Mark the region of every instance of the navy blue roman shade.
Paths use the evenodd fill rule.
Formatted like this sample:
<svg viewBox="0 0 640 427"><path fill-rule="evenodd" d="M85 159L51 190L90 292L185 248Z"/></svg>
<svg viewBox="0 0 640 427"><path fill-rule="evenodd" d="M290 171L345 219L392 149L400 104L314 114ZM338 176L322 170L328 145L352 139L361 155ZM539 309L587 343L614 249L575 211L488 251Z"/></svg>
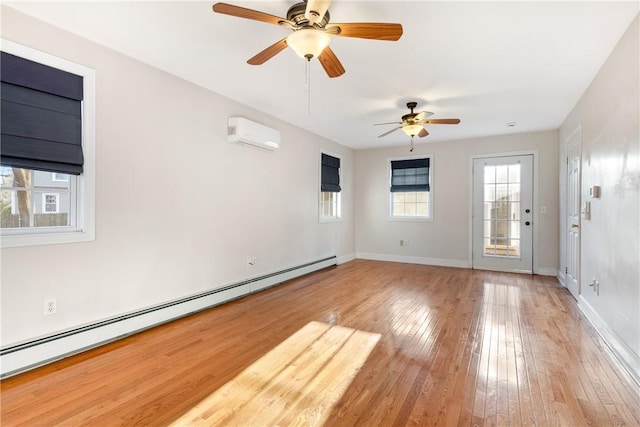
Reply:
<svg viewBox="0 0 640 427"><path fill-rule="evenodd" d="M430 158L424 158L422 159L416 159L395 161L391 161L391 192L407 192L430 191L429 178L429 174Z"/></svg>
<svg viewBox="0 0 640 427"><path fill-rule="evenodd" d="M10 54L1 51L0 93L1 103L1 143L0 164L8 166L78 175L83 172L82 126L83 77Z"/></svg>
<svg viewBox="0 0 640 427"><path fill-rule="evenodd" d="M321 168L321 192L341 192L339 171L340 167L340 159L326 154L322 153Z"/></svg>

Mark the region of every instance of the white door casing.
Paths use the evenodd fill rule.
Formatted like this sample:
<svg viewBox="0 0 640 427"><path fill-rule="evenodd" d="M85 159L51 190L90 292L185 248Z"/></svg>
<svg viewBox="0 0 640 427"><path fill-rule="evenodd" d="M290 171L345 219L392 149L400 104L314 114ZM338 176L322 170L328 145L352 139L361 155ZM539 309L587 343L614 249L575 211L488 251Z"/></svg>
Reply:
<svg viewBox="0 0 640 427"><path fill-rule="evenodd" d="M565 274L566 278L565 282L567 288L576 299L579 297L581 291L580 286L580 234L581 194L580 190L581 186L581 130L579 126L567 139L567 207L566 230L566 263Z"/></svg>

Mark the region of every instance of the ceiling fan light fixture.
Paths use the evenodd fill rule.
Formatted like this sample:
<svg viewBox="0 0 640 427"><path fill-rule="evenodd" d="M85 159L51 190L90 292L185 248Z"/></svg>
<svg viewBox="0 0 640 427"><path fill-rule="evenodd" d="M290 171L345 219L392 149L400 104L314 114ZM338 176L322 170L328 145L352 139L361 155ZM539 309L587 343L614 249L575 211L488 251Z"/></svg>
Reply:
<svg viewBox="0 0 640 427"><path fill-rule="evenodd" d="M308 60L319 56L325 48L329 46L331 37L324 32L319 30L308 28L304 28L291 33L286 39L287 45L291 47L299 56Z"/></svg>
<svg viewBox="0 0 640 427"><path fill-rule="evenodd" d="M421 125L415 124L407 124L409 125L404 125L403 124L402 129L408 136L413 137L417 135L423 128Z"/></svg>

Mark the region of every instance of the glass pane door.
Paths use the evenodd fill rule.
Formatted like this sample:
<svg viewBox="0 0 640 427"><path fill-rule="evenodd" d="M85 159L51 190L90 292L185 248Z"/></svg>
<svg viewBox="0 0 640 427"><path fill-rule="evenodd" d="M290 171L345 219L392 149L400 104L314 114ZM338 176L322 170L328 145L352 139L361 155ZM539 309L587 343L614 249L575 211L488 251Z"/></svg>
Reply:
<svg viewBox="0 0 640 427"><path fill-rule="evenodd" d="M533 269L533 160L533 155L520 155L518 156L505 156L474 159L473 164L472 262L474 268L493 270L531 273Z"/></svg>
<svg viewBox="0 0 640 427"><path fill-rule="evenodd" d="M483 208L484 240L484 256L500 256L521 258L520 245L520 186L521 166L518 162L514 164L491 166L484 166L484 195Z"/></svg>

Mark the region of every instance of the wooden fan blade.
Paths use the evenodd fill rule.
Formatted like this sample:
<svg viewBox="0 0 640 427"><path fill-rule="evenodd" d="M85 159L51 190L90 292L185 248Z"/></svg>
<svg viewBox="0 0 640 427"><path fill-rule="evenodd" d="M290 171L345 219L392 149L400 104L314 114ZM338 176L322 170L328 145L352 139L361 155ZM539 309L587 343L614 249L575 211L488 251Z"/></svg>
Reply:
<svg viewBox="0 0 640 427"><path fill-rule="evenodd" d="M345 73L345 70L333 51L327 46L318 57L318 59L325 71L329 77L334 78L340 76Z"/></svg>
<svg viewBox="0 0 640 427"><path fill-rule="evenodd" d="M305 12L305 17L309 22L310 26L314 24L321 21L324 16L330 5L332 0L308 0Z"/></svg>
<svg viewBox="0 0 640 427"><path fill-rule="evenodd" d="M422 138L427 136L429 134L427 130L425 128L421 128L423 129L417 134L417 136Z"/></svg>
<svg viewBox="0 0 640 427"><path fill-rule="evenodd" d="M402 122L387 122L383 123L379 123L373 124L375 126L381 125L398 124L402 124Z"/></svg>
<svg viewBox="0 0 640 427"><path fill-rule="evenodd" d="M325 28L326 31L335 36L346 37L350 37L379 40L396 41L402 36L403 32L402 25L397 23L337 23L335 24L327 24Z"/></svg>
<svg viewBox="0 0 640 427"><path fill-rule="evenodd" d="M268 47L251 58L247 62L248 64L253 65L260 65L270 59L274 56L282 51L287 48L286 38L284 38L279 41Z"/></svg>
<svg viewBox="0 0 640 427"><path fill-rule="evenodd" d="M424 124L459 124L461 120L457 119L429 119L424 121Z"/></svg>
<svg viewBox="0 0 640 427"><path fill-rule="evenodd" d="M262 12L225 3L217 3L212 6L214 12L234 16L268 23L277 25L281 22L288 22L287 19L279 17Z"/></svg>
<svg viewBox="0 0 640 427"><path fill-rule="evenodd" d="M380 138L385 136L397 130L402 128L402 126L400 126L395 128L394 128L378 136L378 138Z"/></svg>
<svg viewBox="0 0 640 427"><path fill-rule="evenodd" d="M430 116L434 114L434 113L426 111L422 111L417 114L414 119L418 121L424 120L425 118Z"/></svg>

